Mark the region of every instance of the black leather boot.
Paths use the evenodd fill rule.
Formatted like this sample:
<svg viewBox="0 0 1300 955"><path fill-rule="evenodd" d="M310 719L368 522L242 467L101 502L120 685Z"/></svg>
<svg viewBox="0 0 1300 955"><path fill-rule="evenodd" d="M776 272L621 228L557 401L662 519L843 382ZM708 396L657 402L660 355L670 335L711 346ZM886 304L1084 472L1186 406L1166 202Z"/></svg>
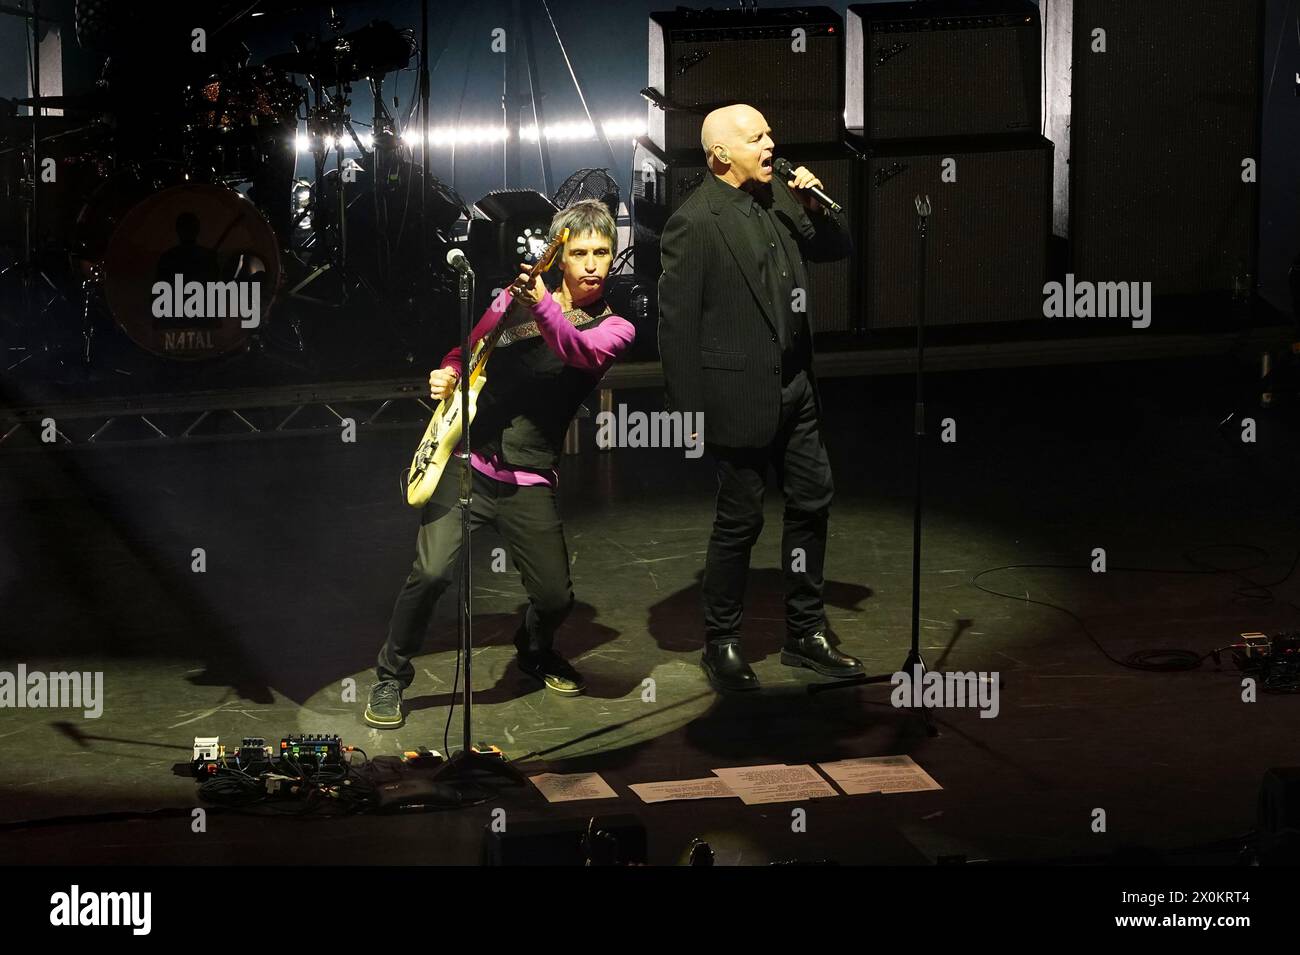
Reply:
<svg viewBox="0 0 1300 955"><path fill-rule="evenodd" d="M788 638L781 654L781 662L787 666L805 667L825 676L836 678L845 678L863 674L863 667L860 661L839 651L830 645L823 630L798 639Z"/></svg>
<svg viewBox="0 0 1300 955"><path fill-rule="evenodd" d="M757 690L760 686L757 677L741 655L740 647L738 641L707 642L701 660L701 665L714 690L734 692Z"/></svg>

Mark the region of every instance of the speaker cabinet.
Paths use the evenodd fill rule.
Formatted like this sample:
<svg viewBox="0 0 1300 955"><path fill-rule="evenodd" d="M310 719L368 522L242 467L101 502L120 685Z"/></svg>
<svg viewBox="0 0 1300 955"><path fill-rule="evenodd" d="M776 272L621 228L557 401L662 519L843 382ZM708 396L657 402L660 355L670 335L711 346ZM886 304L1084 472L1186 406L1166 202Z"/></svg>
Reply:
<svg viewBox="0 0 1300 955"><path fill-rule="evenodd" d="M848 127L861 129L868 142L1038 132L1041 126L1041 24L1036 4L1022 0L1000 0L974 9L967 3L906 2L850 5L846 19L846 119Z"/></svg>
<svg viewBox="0 0 1300 955"><path fill-rule="evenodd" d="M1068 196L1057 187L1057 231L1068 230L1072 246L1071 267L1077 279L1096 281L1152 281L1155 294L1174 295L1245 290L1254 285L1257 259L1258 185L1251 179L1260 157L1263 0L1052 0L1046 24L1052 135L1068 155Z"/></svg>
<svg viewBox="0 0 1300 955"><path fill-rule="evenodd" d="M703 117L715 107L746 102L763 113L778 143L839 143L844 129L843 70L843 20L832 8L822 6L755 10L690 10L679 6L676 11L651 13L649 23L649 84L677 108L665 110L649 105L648 138L661 150L693 149L702 153L700 136Z"/></svg>
<svg viewBox="0 0 1300 955"><path fill-rule="evenodd" d="M874 330L915 326L917 303L917 195L929 195L932 211L928 224L926 325L969 325L1041 319L1051 215L1052 144L1047 139L1023 137L866 146L864 235L860 245L867 329Z"/></svg>

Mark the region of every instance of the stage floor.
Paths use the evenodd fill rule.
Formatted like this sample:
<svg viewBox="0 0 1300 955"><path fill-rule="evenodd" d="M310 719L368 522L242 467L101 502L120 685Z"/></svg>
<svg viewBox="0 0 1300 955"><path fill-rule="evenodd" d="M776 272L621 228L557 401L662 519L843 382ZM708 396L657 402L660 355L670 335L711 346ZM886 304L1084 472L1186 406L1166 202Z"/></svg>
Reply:
<svg viewBox="0 0 1300 955"><path fill-rule="evenodd" d="M516 670L510 640L524 595L514 571L493 572L494 533L475 535L475 739L497 744L529 773L599 771L619 798L551 805L531 786L465 809L397 818L255 818L215 813L203 835L189 830L196 784L170 771L189 757L192 739L335 732L373 757L423 745L442 750L455 667L454 590L440 605L399 731L367 728L360 717L393 600L413 558L418 516L399 500L399 480L419 432L365 431L354 444L314 435L129 448L0 453L0 669L103 671L103 716L53 709L0 710L0 823L87 816L6 830L0 853L11 862L315 862L474 863L493 807L517 821L634 812L647 823L651 862L678 863L695 836L709 840L721 865L790 860L923 865L941 859L1090 859L1141 846L1187 861L1230 861L1233 840L1253 828L1256 792L1267 767L1300 764L1294 729L1298 697L1266 694L1248 704L1230 662L1181 673L1140 672L1110 662L1088 634L1116 661L1145 648L1222 648L1242 632L1296 628L1296 434L1294 409L1259 410L1245 358L938 374L927 381L930 430L952 417L957 441L928 443L921 644L931 667L1000 675L999 715L985 720L976 708L937 711L937 739L891 705L889 684L809 696L813 674L780 665L779 494L772 488L751 575L744 647L765 688L743 697L716 697L697 665L702 634L699 589L715 485L708 459L688 460L680 450L586 448L561 468L562 502L578 605L556 643L589 678L585 698L555 698ZM911 379L900 377L825 382L826 433L836 480L827 563L826 605L834 634L874 674L898 670L909 640L912 492ZM628 784L705 777L715 768L909 754L943 789L748 806L735 799L643 805ZM655 392L618 393L632 408L658 408ZM1230 412L1256 418L1257 441L1243 444L1239 422ZM1107 573L1091 571L1094 548L1105 548ZM807 810L806 832L791 831L795 807ZM102 813L169 811L130 820ZM203 548L207 569L193 572L194 548ZM1094 832L1095 809L1105 810L1106 832ZM449 737L459 746L459 707Z"/></svg>

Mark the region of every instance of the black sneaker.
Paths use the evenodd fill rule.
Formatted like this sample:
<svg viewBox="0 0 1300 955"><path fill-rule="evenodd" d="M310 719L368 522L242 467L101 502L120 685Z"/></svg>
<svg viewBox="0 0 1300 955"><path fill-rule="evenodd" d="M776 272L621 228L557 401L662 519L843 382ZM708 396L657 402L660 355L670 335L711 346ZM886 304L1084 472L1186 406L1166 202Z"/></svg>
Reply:
<svg viewBox="0 0 1300 955"><path fill-rule="evenodd" d="M364 717L366 723L379 728L396 728L402 726L404 722L402 711L402 688L400 683L394 680L380 681L372 686Z"/></svg>
<svg viewBox="0 0 1300 955"><path fill-rule="evenodd" d="M517 657L518 666L522 672L543 681L546 686L560 695L573 696L580 695L585 692L585 681L575 668L552 649L538 652L519 651Z"/></svg>

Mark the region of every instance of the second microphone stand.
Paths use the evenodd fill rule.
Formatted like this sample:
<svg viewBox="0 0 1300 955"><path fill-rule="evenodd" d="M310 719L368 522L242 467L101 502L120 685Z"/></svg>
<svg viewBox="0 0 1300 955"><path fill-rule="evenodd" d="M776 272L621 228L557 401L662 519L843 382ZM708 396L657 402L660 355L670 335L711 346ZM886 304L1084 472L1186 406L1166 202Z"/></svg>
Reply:
<svg viewBox="0 0 1300 955"><path fill-rule="evenodd" d="M911 623L911 638L910 649L902 669L911 679L914 687L919 684L927 668L919 646L921 584L920 580L925 428L924 387L924 329L926 309L928 219L932 211L929 196L917 195L914 200L917 216L918 243L917 262L917 330L914 416L913 425L915 443ZM893 674L868 675L827 683L809 685L808 691L813 694L830 690L893 681ZM938 729L929 708L924 706L908 708L922 718L928 736L938 736Z"/></svg>
<svg viewBox="0 0 1300 955"><path fill-rule="evenodd" d="M460 548L461 596L458 609L459 625L459 651L463 656L464 680L462 704L462 748L454 754L450 754L433 776L439 783L451 779L468 780L476 773L487 773L503 777L523 786L527 781L520 771L500 757L480 752L474 748L472 732L472 632L471 519L473 472L471 458L469 398L470 378L468 371L471 353L471 307L474 273L466 262L459 270L458 285L461 332L460 419L462 427L461 442L455 456L461 463L459 505L461 517L461 544Z"/></svg>

